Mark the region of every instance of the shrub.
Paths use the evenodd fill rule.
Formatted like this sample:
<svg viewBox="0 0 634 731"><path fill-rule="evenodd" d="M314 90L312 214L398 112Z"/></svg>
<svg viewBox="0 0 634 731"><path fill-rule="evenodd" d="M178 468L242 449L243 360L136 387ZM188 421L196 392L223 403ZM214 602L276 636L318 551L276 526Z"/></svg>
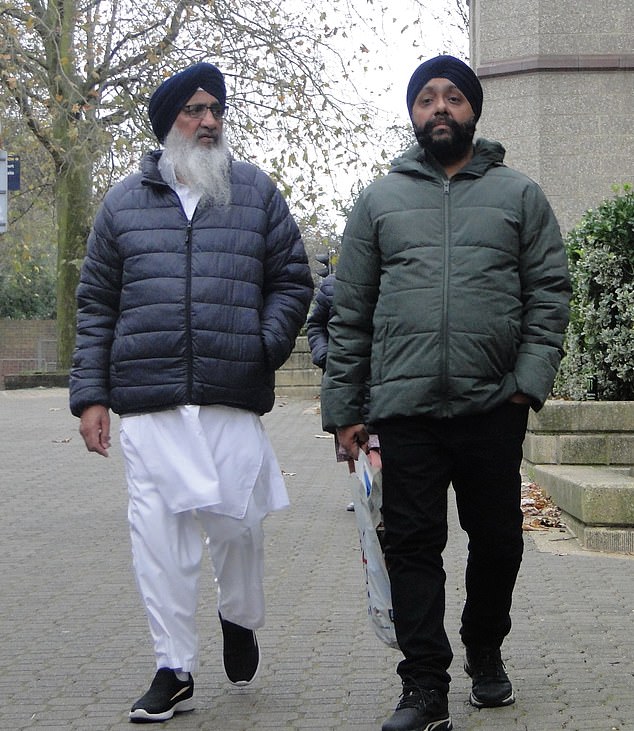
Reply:
<svg viewBox="0 0 634 731"><path fill-rule="evenodd" d="M0 318L19 319L54 319L56 315L56 285L54 271L43 256L38 260L30 258L30 254L21 261L16 260L7 265L0 265Z"/></svg>
<svg viewBox="0 0 634 731"><path fill-rule="evenodd" d="M594 379L598 398L605 400L634 400L634 191L631 185L627 184L614 187L615 197L604 201L597 209L587 211L576 228L567 233L565 242L570 264L573 293L571 304L571 319L565 342L566 353L555 384L555 395L576 399L585 399L590 379Z"/></svg>

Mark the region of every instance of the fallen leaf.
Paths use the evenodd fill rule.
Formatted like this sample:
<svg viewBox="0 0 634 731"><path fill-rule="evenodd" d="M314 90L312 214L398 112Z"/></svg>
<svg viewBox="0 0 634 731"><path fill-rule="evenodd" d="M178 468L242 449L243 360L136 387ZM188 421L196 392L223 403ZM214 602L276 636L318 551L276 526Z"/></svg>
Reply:
<svg viewBox="0 0 634 731"><path fill-rule="evenodd" d="M535 530L546 530L549 528L562 528L563 526L560 519L561 511L545 493L541 487L534 482L522 483L521 490L522 490L521 505L524 518L523 528L528 531Z"/></svg>

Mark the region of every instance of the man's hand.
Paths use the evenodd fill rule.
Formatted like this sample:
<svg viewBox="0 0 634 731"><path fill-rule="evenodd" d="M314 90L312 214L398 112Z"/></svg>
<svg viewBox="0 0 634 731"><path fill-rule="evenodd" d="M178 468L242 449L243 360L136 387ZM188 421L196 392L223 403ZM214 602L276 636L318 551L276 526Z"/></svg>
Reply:
<svg viewBox="0 0 634 731"><path fill-rule="evenodd" d="M81 415L79 430L89 452L96 452L104 457L108 457L108 449L111 443L110 436L110 419L109 410L102 405L98 404L85 408Z"/></svg>
<svg viewBox="0 0 634 731"><path fill-rule="evenodd" d="M359 454L359 448L368 443L369 437L367 430L363 424L356 424L347 426L337 430L337 436L340 444L353 459L357 459Z"/></svg>
<svg viewBox="0 0 634 731"><path fill-rule="evenodd" d="M529 397L522 393L518 392L514 394L509 398L510 402L517 404L525 405L529 405L531 401Z"/></svg>

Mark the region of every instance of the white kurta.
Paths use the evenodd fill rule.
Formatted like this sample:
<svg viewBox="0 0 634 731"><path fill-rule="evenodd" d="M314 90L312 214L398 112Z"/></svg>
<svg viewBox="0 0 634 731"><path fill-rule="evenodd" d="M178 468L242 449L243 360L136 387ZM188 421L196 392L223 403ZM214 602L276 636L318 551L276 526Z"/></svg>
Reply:
<svg viewBox="0 0 634 731"><path fill-rule="evenodd" d="M194 509L205 510L237 518L243 518L257 478L261 474L264 494L258 497L260 503L268 513L289 506L288 496L280 468L259 416L249 411L218 405L208 406L186 405L162 411L121 417L121 440L128 459L133 458L140 461L171 512L176 513Z"/></svg>

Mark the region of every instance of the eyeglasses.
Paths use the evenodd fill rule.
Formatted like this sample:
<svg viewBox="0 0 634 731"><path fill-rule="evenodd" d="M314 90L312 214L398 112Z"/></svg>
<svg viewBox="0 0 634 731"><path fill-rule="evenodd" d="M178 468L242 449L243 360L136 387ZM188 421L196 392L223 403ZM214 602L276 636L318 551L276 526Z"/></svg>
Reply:
<svg viewBox="0 0 634 731"><path fill-rule="evenodd" d="M201 119L205 116L208 109L216 120L223 120L227 108L217 103L207 104L198 103L200 104L190 104L183 107L181 111L190 118L197 119Z"/></svg>

